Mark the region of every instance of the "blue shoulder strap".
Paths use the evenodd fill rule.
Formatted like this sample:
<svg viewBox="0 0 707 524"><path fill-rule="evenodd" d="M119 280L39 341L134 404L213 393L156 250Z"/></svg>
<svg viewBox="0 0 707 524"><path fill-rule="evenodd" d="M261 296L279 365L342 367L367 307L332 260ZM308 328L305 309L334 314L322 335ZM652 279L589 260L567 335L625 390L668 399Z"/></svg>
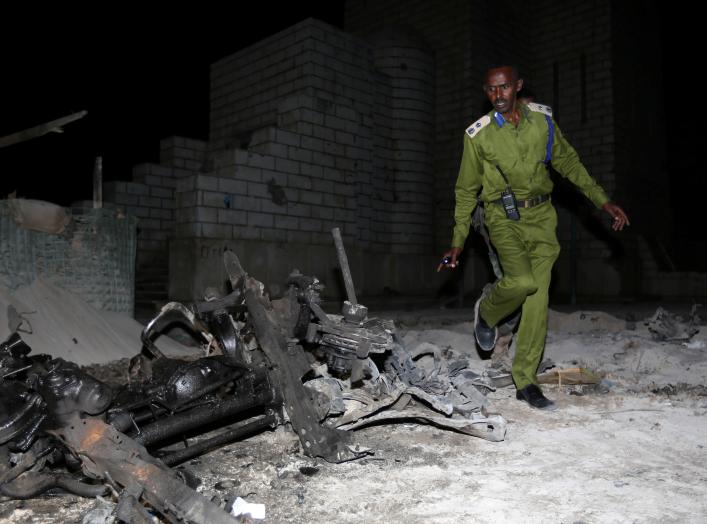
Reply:
<svg viewBox="0 0 707 524"><path fill-rule="evenodd" d="M554 140L554 135L555 129L554 124L551 117L546 114L545 116L548 126L548 139L546 147L546 156L544 162L548 166L552 159L552 147Z"/></svg>

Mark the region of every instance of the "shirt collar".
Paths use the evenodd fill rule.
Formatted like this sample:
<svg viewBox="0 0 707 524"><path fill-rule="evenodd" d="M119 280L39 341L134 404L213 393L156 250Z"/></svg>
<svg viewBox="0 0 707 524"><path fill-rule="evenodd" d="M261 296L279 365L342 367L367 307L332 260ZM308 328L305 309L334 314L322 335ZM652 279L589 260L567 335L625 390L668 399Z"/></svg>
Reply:
<svg viewBox="0 0 707 524"><path fill-rule="evenodd" d="M531 112L528 107L524 104L519 104L519 108L521 116L521 121L524 117L526 119L531 120L530 115ZM494 111L493 117L499 128L502 128L506 122L505 118L498 111Z"/></svg>
<svg viewBox="0 0 707 524"><path fill-rule="evenodd" d="M526 104L520 104L520 110L522 117L528 120L532 120L531 115L532 112L530 110Z"/></svg>

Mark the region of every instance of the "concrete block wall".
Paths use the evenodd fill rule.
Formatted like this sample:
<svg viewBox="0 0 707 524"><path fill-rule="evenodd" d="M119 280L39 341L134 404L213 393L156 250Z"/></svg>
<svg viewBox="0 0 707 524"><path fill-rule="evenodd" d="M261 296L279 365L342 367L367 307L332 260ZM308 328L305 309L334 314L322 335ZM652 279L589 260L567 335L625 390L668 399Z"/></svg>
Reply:
<svg viewBox="0 0 707 524"><path fill-rule="evenodd" d="M258 129L277 124L278 107L284 99L300 94L316 95L323 100L332 102L338 99L339 105L346 97L350 100L349 104L365 114L371 104L372 86L370 80L370 50L365 43L326 24L312 19L308 19L242 50L213 64L211 71L211 96L210 139L213 150L247 145L250 135ZM333 114L329 119L338 118Z"/></svg>
<svg viewBox="0 0 707 524"><path fill-rule="evenodd" d="M160 165L172 167L176 169L175 176L183 176L185 173L197 171L204 171L207 154L207 142L190 138L175 136L164 138L160 143Z"/></svg>
<svg viewBox="0 0 707 524"><path fill-rule="evenodd" d="M551 0L534 0L532 12L537 21L533 28L532 39L534 88L548 105L552 105L562 131L577 151L588 170L612 198L616 194L614 116L611 29L611 5L608 0L589 3L576 0L564 3L561 9ZM577 295L584 296L617 294L621 289L616 272L606 263L611 254L610 243L598 236L595 228L609 230L599 211L591 211L593 218L588 221L576 220L577 206L585 206L585 213L593 206L587 201L571 199L572 208L558 206L559 221L558 236L564 248L557 265L571 264L569 257L576 257L578 266ZM573 253L568 247L574 233L576 240L576 249Z"/></svg>
<svg viewBox="0 0 707 524"><path fill-rule="evenodd" d="M175 190L178 179L204 171L207 158L207 142L184 137L173 136L160 140L160 163L141 163L133 167L132 181L112 181L104 183L104 199L114 204L125 212L138 218L137 253L137 271L143 266L152 264L157 258L164 263L168 257L168 241L175 233Z"/></svg>
<svg viewBox="0 0 707 524"><path fill-rule="evenodd" d="M284 145L285 158L243 150L232 150L213 158L217 169L205 174L198 173L178 179L176 197L176 238L210 238L256 240L271 242L290 242L304 244L331 244L330 230L337 226L352 239L355 232L355 197L353 184L339 183L326 179L324 167L304 163L291 158L300 152L299 148L289 149L285 142L298 135L275 128L273 140L263 143L269 148L280 150Z"/></svg>
<svg viewBox="0 0 707 524"><path fill-rule="evenodd" d="M175 225L174 218L176 170L168 166L157 164L145 163L133 167L133 181L112 181L104 184L104 197L107 202L111 202L128 214L138 218L137 229L137 258L136 262L137 272L141 266L150 264L156 259L166 260L168 249L168 237L173 234Z"/></svg>
<svg viewBox="0 0 707 524"><path fill-rule="evenodd" d="M361 244L370 244L371 190L371 165L373 93L371 51L360 41L318 21L307 20L299 24L217 63L212 67L212 84L217 87L212 93L212 157L219 170L214 175L245 182L248 200L236 199L234 209L247 212L246 228L234 227L228 237L318 244L331 243L330 229L336 226L347 236ZM268 79L253 88L252 77ZM260 167L250 165L248 159L256 158ZM299 51L290 55L292 48Z"/></svg>
<svg viewBox="0 0 707 524"><path fill-rule="evenodd" d="M425 51L409 46L391 46L377 57L369 44L312 18L218 62L212 68L211 139L207 147L203 172L196 171L179 178L176 183L175 239L170 250L170 265L180 274L198 268L193 280L170 278L170 296L193 298L210 279L213 286L220 277L220 252L224 247L236 246L246 261L265 273L263 278L284 280L295 263L301 263L304 272L319 268L319 274L332 274L336 260L331 231L336 226L342 231L357 284L365 293L378 294L385 288L408 288L407 277L412 271L416 283L433 267L432 235L433 213L429 153L433 59ZM423 256L405 263L398 259L412 252ZM253 254L259 251L265 255L267 262Z"/></svg>
<svg viewBox="0 0 707 524"><path fill-rule="evenodd" d="M392 98L393 88L388 76L383 73L378 72L376 76L373 121L374 132L373 137L372 167L373 171L372 180L376 206L370 226L373 239L372 250L376 252L385 253L391 243L393 224L391 213L396 200L395 187L395 149L392 135L393 131L392 108L388 101Z"/></svg>
<svg viewBox="0 0 707 524"><path fill-rule="evenodd" d="M212 65L212 84L211 144L215 157L223 158L222 152L242 148L265 157L269 165L263 173L250 173L248 195L268 199L265 204L259 201L249 204L250 224L255 230L235 233L237 238L264 236L317 244L331 241L327 233L334 224L360 243L370 244L372 119L374 84L370 79L373 73L370 50L363 42L321 22L307 20ZM242 178L235 164L219 160L220 175ZM274 191L286 190L286 204L275 205L267 189L269 182Z"/></svg>
<svg viewBox="0 0 707 524"><path fill-rule="evenodd" d="M389 207L390 212L387 218L393 225L392 238L387 249L394 253L416 254L434 251L434 187L433 164L434 114L434 60L424 43L404 33L389 33L380 35L373 44L375 68L389 79L390 89L380 103L388 107L388 123L375 131L385 139L385 154L389 155L382 165L377 167L392 176L393 200Z"/></svg>
<svg viewBox="0 0 707 524"><path fill-rule="evenodd" d="M432 135L431 122L432 58L423 51L409 46L391 47L384 57L359 39L315 20L307 20L215 64L212 70L212 152L218 157L220 150L242 148L274 159L274 171L289 190L289 206L269 209L274 215L289 211L288 226L300 229L301 241L319 243L323 232L328 232L334 215L361 248L400 253L424 253L430 251L432 244L431 158L428 145ZM266 83L253 90L253 78L267 78ZM397 103L388 113L379 111L379 106ZM394 153L387 161L380 161L394 143ZM258 227L273 228L272 219L263 219L269 224ZM386 152L377 152L377 145L386 148ZM395 174L392 178L386 174L386 169ZM385 70L387 61L395 64ZM300 50L291 56L289 49ZM349 224L353 218L355 230Z"/></svg>
<svg viewBox="0 0 707 524"><path fill-rule="evenodd" d="M433 87L434 96L431 153L433 160L434 235L437 252L447 248L450 241L453 222L454 189L461 156L464 130L487 110L481 86L486 64L512 56L525 69L529 52L525 49L529 34L526 9L513 8L512 2L502 3L491 9L482 1L453 0L441 3L430 0L415 0L405 3L405 9L400 9L400 1L384 0L374 3L363 0L349 0L346 4L345 29L374 43L392 32L408 32L425 44L435 60ZM522 41L524 46L515 45Z"/></svg>
<svg viewBox="0 0 707 524"><path fill-rule="evenodd" d="M453 186L458 171L464 129L476 118L480 110L481 90L479 84L472 91L473 75L469 68L471 48L467 43L470 30L471 11L469 2L458 0L441 3L428 0L412 0L401 10L399 2L392 0L369 2L362 0L350 0L346 2L345 30L361 37L376 47L384 45L386 41L402 33L407 33L410 39L423 43L434 60L434 76L432 80L433 104L430 144L432 163L433 187L429 194L433 200L431 205L435 214L432 218L433 235L432 250L439 251L446 247L451 239L453 196Z"/></svg>

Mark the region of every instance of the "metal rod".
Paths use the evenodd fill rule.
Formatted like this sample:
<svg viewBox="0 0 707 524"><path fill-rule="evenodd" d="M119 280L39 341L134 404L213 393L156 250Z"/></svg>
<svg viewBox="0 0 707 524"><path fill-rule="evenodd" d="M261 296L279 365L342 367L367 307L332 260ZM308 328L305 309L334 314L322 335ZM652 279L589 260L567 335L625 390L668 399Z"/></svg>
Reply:
<svg viewBox="0 0 707 524"><path fill-rule="evenodd" d="M218 447L228 444L236 440L273 426L278 423L276 415L265 415L265 416L234 428L212 438L202 441L183 449L164 456L160 457L163 462L170 467L185 461L195 456L200 455Z"/></svg>
<svg viewBox="0 0 707 524"><path fill-rule="evenodd" d="M95 161L93 176L93 209L99 209L103 207L103 197L102 184L103 180L102 165L102 156L96 156Z"/></svg>
<svg viewBox="0 0 707 524"><path fill-rule="evenodd" d="M274 400L274 393L270 390L265 390L244 398L235 398L221 402L211 407L201 407L177 414L171 417L157 421L141 428L141 432L133 437L135 441L145 446L149 446L161 441L171 438L205 425L250 409L266 405Z"/></svg>
<svg viewBox="0 0 707 524"><path fill-rule="evenodd" d="M28 369L32 367L32 365L29 365L24 367L11 371L1 377L3 378L6 378L12 375Z"/></svg>
<svg viewBox="0 0 707 524"><path fill-rule="evenodd" d="M338 258L344 281L349 302L353 305L357 305L357 300L350 270L346 253L343 244L343 242L339 228L333 228L332 230Z"/></svg>

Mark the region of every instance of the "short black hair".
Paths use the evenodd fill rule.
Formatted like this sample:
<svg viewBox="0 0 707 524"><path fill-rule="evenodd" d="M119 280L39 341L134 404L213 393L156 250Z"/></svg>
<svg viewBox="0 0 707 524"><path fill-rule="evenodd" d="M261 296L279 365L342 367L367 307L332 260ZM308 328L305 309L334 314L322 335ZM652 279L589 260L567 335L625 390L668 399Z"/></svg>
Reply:
<svg viewBox="0 0 707 524"><path fill-rule="evenodd" d="M514 79L517 80L521 78L519 69L517 65L513 62L502 62L498 61L496 62L492 62L488 63L484 73L484 79L489 70L504 68L506 67L510 67L514 76Z"/></svg>

